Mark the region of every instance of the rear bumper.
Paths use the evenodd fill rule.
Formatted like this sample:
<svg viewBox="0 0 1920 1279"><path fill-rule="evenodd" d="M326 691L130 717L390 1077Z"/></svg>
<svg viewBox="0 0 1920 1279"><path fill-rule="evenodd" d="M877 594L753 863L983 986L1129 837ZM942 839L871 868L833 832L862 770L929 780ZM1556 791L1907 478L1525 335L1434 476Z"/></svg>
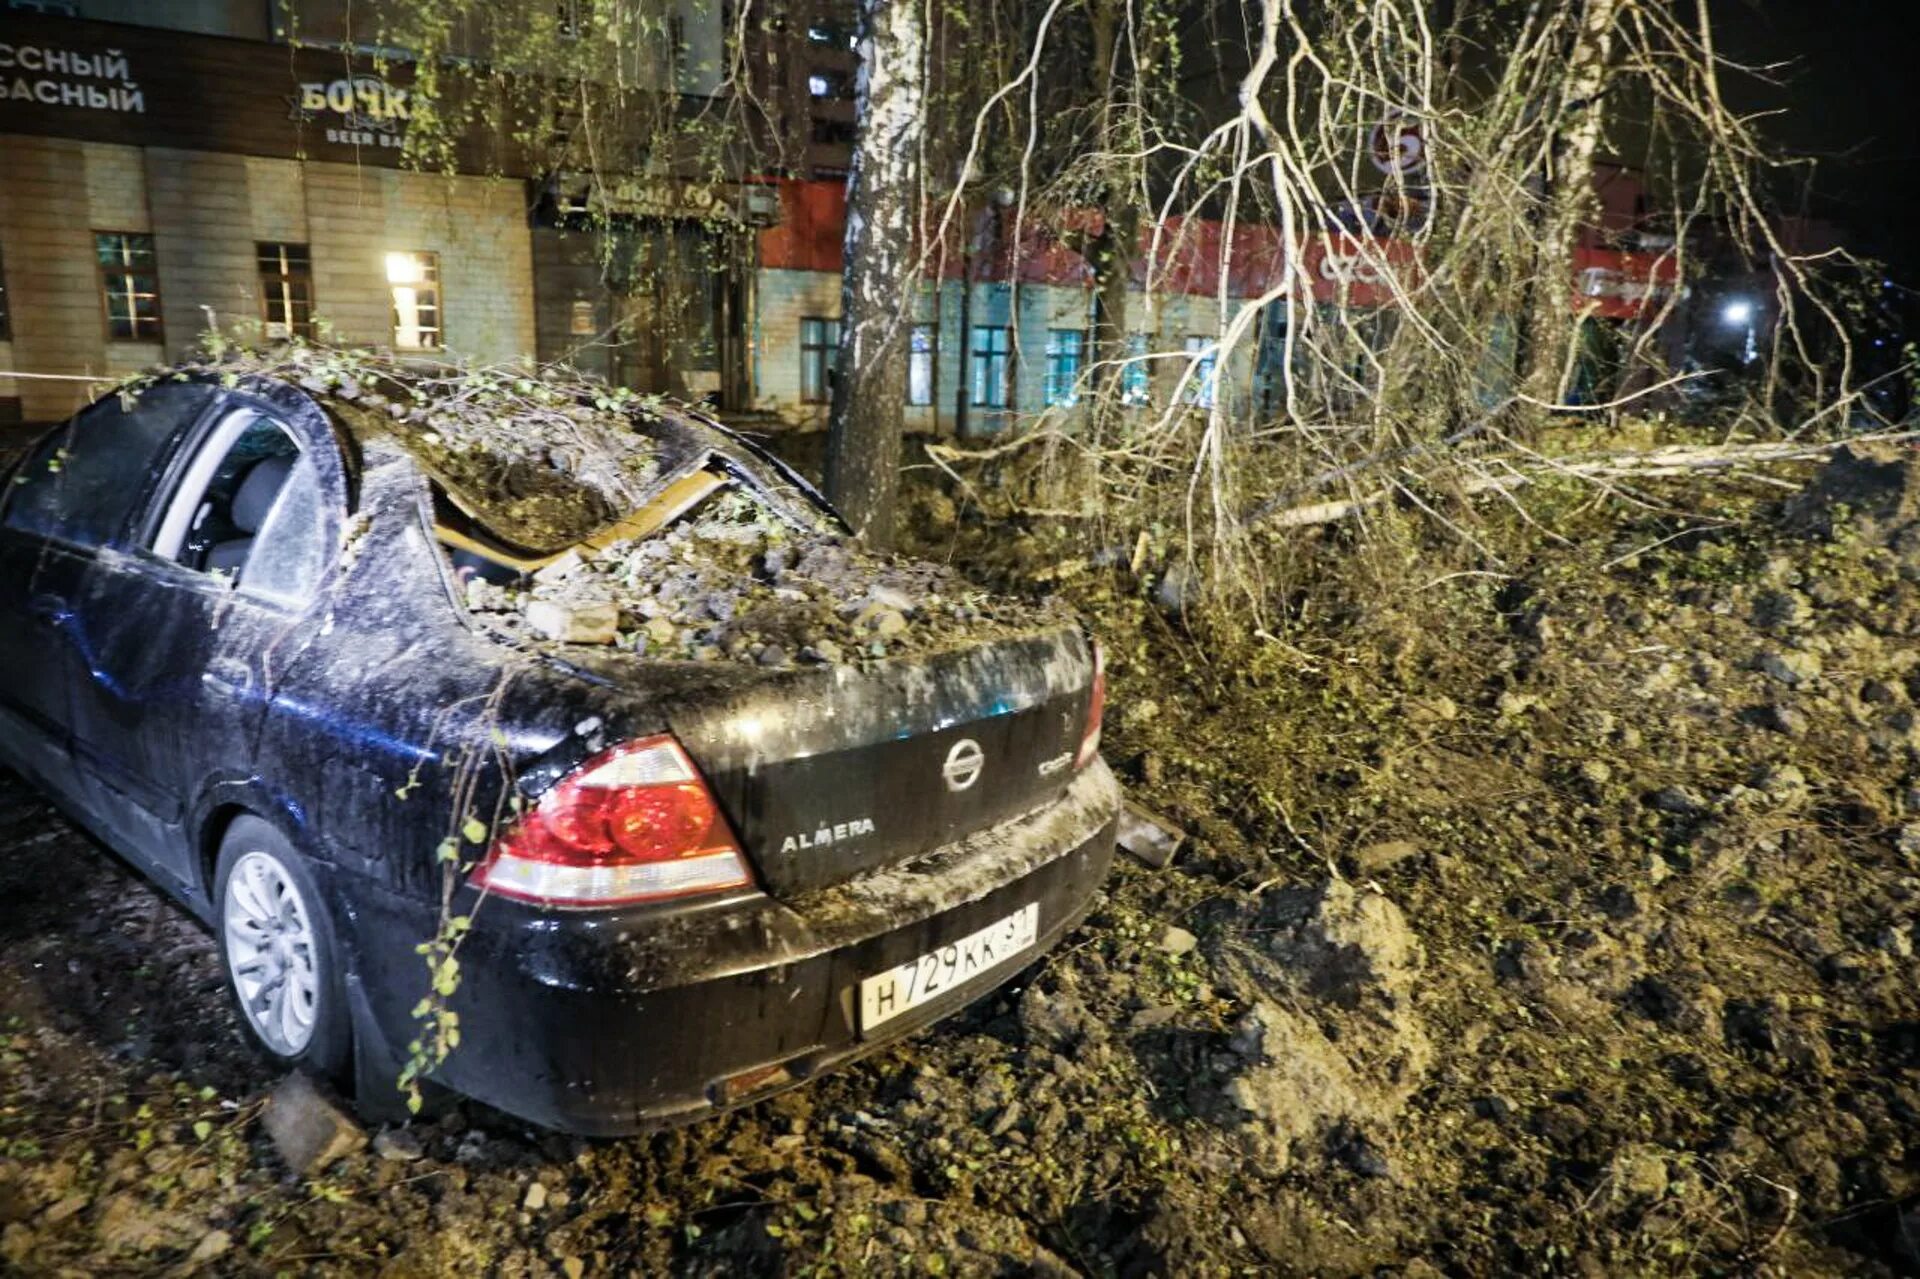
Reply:
<svg viewBox="0 0 1920 1279"><path fill-rule="evenodd" d="M462 1042L434 1076L455 1090L539 1125L595 1136L621 1135L685 1121L777 1092L937 1021L1016 975L1083 918L1112 861L1119 791L1104 763L1095 763L1056 804L897 867L782 903L757 893L703 903L604 913L538 911L498 899L482 904L461 954L462 981L453 1003L461 1018ZM1030 902L1040 903L1037 946L862 1037L857 1026L858 982L1000 920ZM413 1034L408 1011L424 990L426 969L412 948L432 928L367 914L356 926L371 1014L390 1043L404 1043Z"/></svg>

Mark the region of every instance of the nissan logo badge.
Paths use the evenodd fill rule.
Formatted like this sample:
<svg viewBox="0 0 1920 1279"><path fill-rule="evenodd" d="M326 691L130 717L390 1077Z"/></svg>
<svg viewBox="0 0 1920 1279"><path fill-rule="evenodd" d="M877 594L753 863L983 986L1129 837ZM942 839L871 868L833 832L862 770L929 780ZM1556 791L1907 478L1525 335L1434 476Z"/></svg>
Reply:
<svg viewBox="0 0 1920 1279"><path fill-rule="evenodd" d="M955 792L965 791L977 781L984 767L984 754L978 743L971 739L961 739L951 748L946 757L942 771L948 790Z"/></svg>

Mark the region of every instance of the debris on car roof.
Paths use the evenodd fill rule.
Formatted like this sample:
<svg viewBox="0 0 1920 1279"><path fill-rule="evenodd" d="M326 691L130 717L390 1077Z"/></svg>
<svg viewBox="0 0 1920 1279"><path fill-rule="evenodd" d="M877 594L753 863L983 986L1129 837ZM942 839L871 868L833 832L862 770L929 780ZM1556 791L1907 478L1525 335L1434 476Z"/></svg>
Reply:
<svg viewBox="0 0 1920 1279"><path fill-rule="evenodd" d="M475 575L466 584L468 608L491 626L526 644L610 646L665 660L730 660L770 667L850 663L932 651L1073 625L1065 607L990 595L943 566L868 551L782 477L751 461L736 439L676 409L668 400L613 387L563 366L484 366L404 360L390 353L294 342L265 350L216 344L202 361L132 382L127 392L165 378L214 377L231 386L253 376L292 384L318 399L353 435L392 440L422 467L482 537L442 524L442 541L521 572L508 586Z"/></svg>
<svg viewBox="0 0 1920 1279"><path fill-rule="evenodd" d="M404 360L389 353L295 342L264 350L218 345L206 358L157 377L214 376L230 384L254 376L289 382L321 400L356 435L390 438L408 452L464 507L482 513L490 530L523 546L543 549L569 546L636 507L657 478L660 466L654 441L634 430L634 416L665 402L597 381L564 366L441 364Z"/></svg>
<svg viewBox="0 0 1920 1279"><path fill-rule="evenodd" d="M468 605L506 630L536 641L612 644L655 658L701 661L728 659L770 667L851 662L941 649L960 643L1033 632L1071 623L1064 609L990 595L943 566L870 552L848 537L801 531L745 489L718 493L705 505L654 536L619 542L595 552L579 548L532 575L522 590L475 579L468 583Z"/></svg>

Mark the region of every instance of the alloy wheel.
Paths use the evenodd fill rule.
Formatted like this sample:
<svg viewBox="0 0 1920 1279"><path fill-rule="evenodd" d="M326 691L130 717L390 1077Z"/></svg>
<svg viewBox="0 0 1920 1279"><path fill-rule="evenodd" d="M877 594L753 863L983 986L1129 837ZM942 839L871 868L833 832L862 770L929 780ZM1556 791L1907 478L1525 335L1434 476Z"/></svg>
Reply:
<svg viewBox="0 0 1920 1279"><path fill-rule="evenodd" d="M224 932L229 973L241 1004L256 1033L276 1054L294 1058L307 1047L315 1028L319 990L317 945L311 912L290 872L270 853L249 850L235 862L228 877L224 897Z"/></svg>

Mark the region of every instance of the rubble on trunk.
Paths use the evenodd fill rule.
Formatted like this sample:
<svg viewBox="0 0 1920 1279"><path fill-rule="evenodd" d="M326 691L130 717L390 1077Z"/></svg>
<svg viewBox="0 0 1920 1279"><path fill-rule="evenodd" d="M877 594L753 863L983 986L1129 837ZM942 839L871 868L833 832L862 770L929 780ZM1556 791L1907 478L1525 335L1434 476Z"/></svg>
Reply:
<svg viewBox="0 0 1920 1279"><path fill-rule="evenodd" d="M524 589L506 588L476 579L468 585L468 606L508 632L563 643L612 644L644 656L668 660L732 660L766 667L835 664L936 650L1070 623L1065 610L987 594L943 566L869 552L850 538L802 531L748 492L723 492L691 516L653 536L615 543L599 552L580 547L532 575Z"/></svg>

